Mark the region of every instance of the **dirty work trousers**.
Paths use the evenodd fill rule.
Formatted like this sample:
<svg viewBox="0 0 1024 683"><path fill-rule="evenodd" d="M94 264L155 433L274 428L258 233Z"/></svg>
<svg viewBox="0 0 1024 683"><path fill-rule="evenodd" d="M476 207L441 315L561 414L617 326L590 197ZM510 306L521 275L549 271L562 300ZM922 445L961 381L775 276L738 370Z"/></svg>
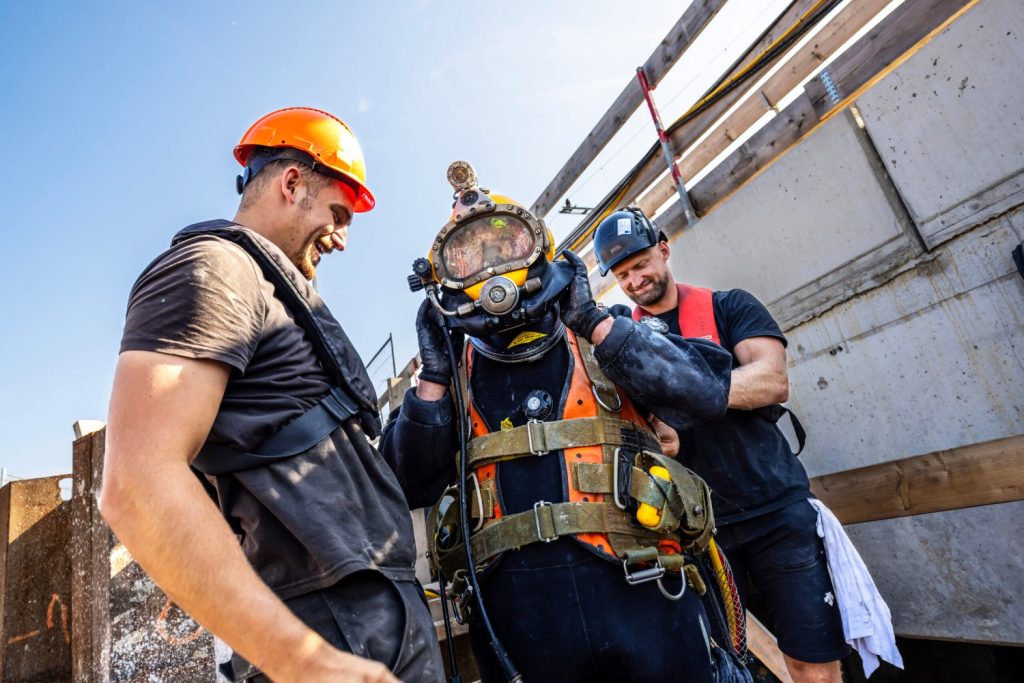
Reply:
<svg viewBox="0 0 1024 683"><path fill-rule="evenodd" d="M444 673L435 628L419 584L415 582L394 582L375 571L361 571L349 576L333 586L290 599L285 602L295 614L330 643L341 650L384 663L402 681L436 683L444 682ZM236 657L233 663L235 667L235 680L253 683L269 683L271 679L254 670L247 675L245 662Z"/></svg>

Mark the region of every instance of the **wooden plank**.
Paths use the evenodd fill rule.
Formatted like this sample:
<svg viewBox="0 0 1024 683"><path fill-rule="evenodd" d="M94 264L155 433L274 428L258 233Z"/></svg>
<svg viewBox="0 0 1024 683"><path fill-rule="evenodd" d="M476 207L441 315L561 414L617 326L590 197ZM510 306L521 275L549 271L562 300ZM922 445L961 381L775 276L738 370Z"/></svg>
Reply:
<svg viewBox="0 0 1024 683"><path fill-rule="evenodd" d="M812 491L833 511L842 523L849 524L1024 500L1024 435L1009 437L816 477L811 480Z"/></svg>
<svg viewBox="0 0 1024 683"><path fill-rule="evenodd" d="M689 196L698 215L705 215L716 205L725 200L767 167L820 123L808 96L803 92L777 116L756 133L699 182L690 189ZM670 239L681 232L686 225L679 202L671 204L658 219L657 224ZM616 285L611 272L602 278L598 271L592 271L589 278L594 295L598 299Z"/></svg>
<svg viewBox="0 0 1024 683"><path fill-rule="evenodd" d="M907 0L881 23L847 50L816 78L808 83L805 89L819 115L823 120L836 111L843 108L864 90L901 63L920 47L977 2L977 0Z"/></svg>
<svg viewBox="0 0 1024 683"><path fill-rule="evenodd" d="M809 99L802 93L777 116L742 145L691 189L691 200L700 215L705 214L714 206L723 201L762 171L807 134L820 121ZM670 236L683 228L681 211L673 205L664 215L659 224Z"/></svg>
<svg viewBox="0 0 1024 683"><path fill-rule="evenodd" d="M631 77L623 90L593 129L532 205L531 211L535 216L544 217L601 151L644 100L642 92L635 77ZM694 0L643 65L652 87L657 85L692 43L706 27L724 4L726 0Z"/></svg>
<svg viewBox="0 0 1024 683"><path fill-rule="evenodd" d="M888 73L914 52L916 47L929 40L973 5L977 0L908 0L836 60L827 71L826 79L830 79L838 94L838 99L826 95L821 75L808 83L803 94L690 190L690 198L699 216L703 215L738 190L805 136L814 127L844 108L861 92ZM670 237L682 230L681 211L674 203L659 220L659 225ZM886 59L872 59L872 45L880 49Z"/></svg>
<svg viewBox="0 0 1024 683"><path fill-rule="evenodd" d="M802 82L831 55L867 24L893 0L861 0L847 5L809 41L789 58L783 66L762 84L757 93L743 102L704 139L699 146L693 149L680 160L679 167L684 178L691 178L715 159L777 103ZM675 188L670 176L664 176L637 201L638 206L651 215L675 194ZM703 134L709 126L701 126L698 135Z"/></svg>
<svg viewBox="0 0 1024 683"><path fill-rule="evenodd" d="M783 655L778 648L776 639L768 630L754 615L746 611L746 629L748 649L778 678L781 683L794 683L787 669Z"/></svg>
<svg viewBox="0 0 1024 683"><path fill-rule="evenodd" d="M676 157L698 140L705 132L757 82L757 77L743 84L703 111L686 125L669 132L669 142ZM738 74L759 57L763 51L792 27L813 3L795 3L779 16L760 41L749 48L741 60L723 77L725 81ZM617 206L624 206L631 203L661 175L667 170L661 153L650 153L626 189L624 196L616 199L618 183L597 205L605 206L614 201ZM568 236L562 246L568 245L577 250L591 238L593 215L588 215ZM782 52L762 68L769 69L783 58L787 52ZM688 172L682 170L684 179L692 176L692 169ZM669 192L674 193L675 189L669 177Z"/></svg>

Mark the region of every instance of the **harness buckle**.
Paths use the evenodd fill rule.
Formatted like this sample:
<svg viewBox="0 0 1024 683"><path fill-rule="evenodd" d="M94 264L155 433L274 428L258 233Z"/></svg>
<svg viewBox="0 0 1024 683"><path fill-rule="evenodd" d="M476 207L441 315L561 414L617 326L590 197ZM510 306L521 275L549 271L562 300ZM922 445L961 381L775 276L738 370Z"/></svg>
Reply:
<svg viewBox="0 0 1024 683"><path fill-rule="evenodd" d="M475 533L481 529L485 520L484 508L481 489L477 475L474 471L469 477L469 481L472 482L476 496L476 502L479 513L478 520L471 533Z"/></svg>
<svg viewBox="0 0 1024 683"><path fill-rule="evenodd" d="M657 548L653 547L624 553L622 561L626 583L630 585L636 585L652 581L660 581L667 571L661 563L657 553ZM654 562L652 567L633 569L636 564Z"/></svg>
<svg viewBox="0 0 1024 683"><path fill-rule="evenodd" d="M619 464L621 459L620 455L621 451L621 447L617 447L614 452L613 459L613 500L616 507L623 511L627 511L627 504L620 499L619 474Z"/></svg>
<svg viewBox="0 0 1024 683"><path fill-rule="evenodd" d="M533 509L535 521L535 525L538 539L545 543L549 543L558 539L559 535L554 532L554 520L551 512L552 504L546 501L538 501L534 503ZM550 525L552 530L552 536L546 536L542 530L540 518L540 510L547 508L551 521Z"/></svg>
<svg viewBox="0 0 1024 683"><path fill-rule="evenodd" d="M468 579L465 575L467 570L460 569L455 572L454 580L458 581L462 581L465 588L461 594L456 594L453 588L451 602L454 619L460 625L465 625L468 620L468 608L472 593L472 586L468 584Z"/></svg>
<svg viewBox="0 0 1024 683"><path fill-rule="evenodd" d="M622 400L617 390L613 389L612 394L615 398L616 405L613 407L606 404L599 395L597 385L592 383L592 392L599 405L610 412L619 412L622 407Z"/></svg>
<svg viewBox="0 0 1024 683"><path fill-rule="evenodd" d="M535 447L532 426L535 425L540 425L544 424L540 420L532 419L526 423L526 429L528 437L528 444L531 454L538 456L547 455L550 451L548 450L540 450ZM538 436L538 440L543 439L543 426L541 426L541 432Z"/></svg>

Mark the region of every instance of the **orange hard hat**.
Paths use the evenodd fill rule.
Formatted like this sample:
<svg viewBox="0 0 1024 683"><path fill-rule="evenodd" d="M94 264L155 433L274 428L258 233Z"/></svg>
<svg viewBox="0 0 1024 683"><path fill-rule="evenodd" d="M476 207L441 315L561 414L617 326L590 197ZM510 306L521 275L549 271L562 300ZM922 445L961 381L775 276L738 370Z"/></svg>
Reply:
<svg viewBox="0 0 1024 683"><path fill-rule="evenodd" d="M355 194L354 212L363 212L371 210L375 204L374 196L366 186L366 170L363 154L355 135L344 122L327 112L308 107L292 107L278 110L264 116L255 122L246 132L234 150L234 156L242 166L247 166L253 150L258 147L295 149L310 156L308 165L315 171L336 178L351 187Z"/></svg>

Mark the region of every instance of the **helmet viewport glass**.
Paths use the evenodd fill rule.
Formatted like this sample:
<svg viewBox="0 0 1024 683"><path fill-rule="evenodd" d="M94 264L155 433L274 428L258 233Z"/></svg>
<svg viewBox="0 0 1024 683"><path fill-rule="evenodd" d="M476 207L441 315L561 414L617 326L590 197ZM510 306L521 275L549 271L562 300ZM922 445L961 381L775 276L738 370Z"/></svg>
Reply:
<svg viewBox="0 0 1024 683"><path fill-rule="evenodd" d="M525 222L515 216L507 214L488 214L470 220L449 235L441 251L442 259L450 277L457 280L464 280L491 268L497 270L504 266L524 261L532 255L537 247L535 235ZM523 267L521 263L517 267Z"/></svg>

